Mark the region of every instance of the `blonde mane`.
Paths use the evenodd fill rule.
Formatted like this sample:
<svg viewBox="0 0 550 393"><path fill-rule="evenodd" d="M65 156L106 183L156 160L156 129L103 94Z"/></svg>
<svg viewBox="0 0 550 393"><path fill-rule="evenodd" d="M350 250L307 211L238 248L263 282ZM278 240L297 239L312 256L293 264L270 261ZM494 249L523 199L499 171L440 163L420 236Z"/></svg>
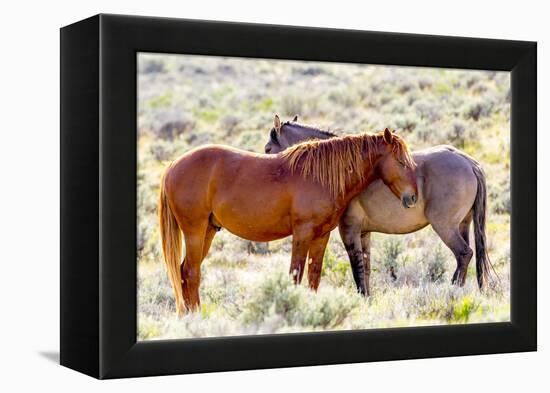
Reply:
<svg viewBox="0 0 550 393"><path fill-rule="evenodd" d="M383 139L383 133L366 134L348 135L322 140L307 141L290 147L280 153L287 163L292 173L299 172L305 178L310 178L327 188L332 195L336 196L345 194L346 185L353 180L363 182L367 172L365 168L365 159L372 168L374 164L379 146ZM409 168L414 168L415 166L407 146L403 139L394 134L394 140L392 144L392 150L396 159Z"/></svg>

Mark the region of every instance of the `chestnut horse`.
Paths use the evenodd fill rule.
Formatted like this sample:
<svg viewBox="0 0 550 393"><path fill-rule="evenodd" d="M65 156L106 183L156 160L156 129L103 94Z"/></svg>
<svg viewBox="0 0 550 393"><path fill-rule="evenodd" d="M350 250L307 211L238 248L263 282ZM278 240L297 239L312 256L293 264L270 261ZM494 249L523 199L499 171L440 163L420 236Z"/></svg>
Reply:
<svg viewBox="0 0 550 393"><path fill-rule="evenodd" d="M222 228L244 239L266 242L292 235L292 251L290 272L295 283L301 282L307 256L309 286L316 291L319 285L323 256L330 233L337 225L340 217L350 201L374 180L381 179L407 207L414 205L417 191L414 175L415 164L403 139L387 130L381 133L344 136L322 141L305 142L276 155L259 154L219 145L207 145L191 150L169 165L161 179L159 208L160 230L165 261L176 301L177 314L181 315L186 309L192 311L200 307L199 288L201 271L200 266L207 254L215 233ZM185 257L181 263L182 246L181 235L183 231L186 250ZM274 129L280 129L281 123L276 115Z"/></svg>
<svg viewBox="0 0 550 393"><path fill-rule="evenodd" d="M473 220L478 285L481 289L487 283L491 266L486 247L485 221L487 192L484 172L479 163L466 154L450 146L437 146L425 150L413 152L412 156L417 164L415 171L419 193L417 205L414 209L403 210L398 201L380 181L375 181L351 202L341 217L339 225L339 230L350 259L353 275L358 291L363 294L370 294L370 233L403 234L414 232L430 225L453 253L458 264L452 278L454 284L464 285L468 265L474 253L469 245L469 229ZM295 144L307 140L335 138L335 134L315 128L297 124L297 115L292 122L285 122L280 129L271 131L270 138L265 147L266 153L277 153Z"/></svg>

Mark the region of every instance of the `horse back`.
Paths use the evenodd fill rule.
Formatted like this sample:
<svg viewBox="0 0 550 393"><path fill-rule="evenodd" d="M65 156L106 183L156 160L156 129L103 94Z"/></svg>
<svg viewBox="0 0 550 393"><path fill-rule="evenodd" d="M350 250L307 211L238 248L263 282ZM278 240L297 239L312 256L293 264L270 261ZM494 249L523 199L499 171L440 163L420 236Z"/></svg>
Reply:
<svg viewBox="0 0 550 393"><path fill-rule="evenodd" d="M421 176L430 180L434 186L441 187L447 184L453 183L459 186L466 186L476 180L472 170L472 165L475 161L465 153L451 146L445 145L441 145L419 151L413 153L413 158L418 165L417 172L417 177Z"/></svg>
<svg viewBox="0 0 550 393"><path fill-rule="evenodd" d="M235 203L243 203L239 200L234 200L246 197L250 199L267 198L271 195L271 199L276 197L281 198L288 188L289 172L278 156L253 153L235 148L219 145L204 145L186 153L172 163L167 170L165 178L165 186L168 194L180 205L194 205L201 204L206 208L210 208L214 199L219 200L231 200Z"/></svg>

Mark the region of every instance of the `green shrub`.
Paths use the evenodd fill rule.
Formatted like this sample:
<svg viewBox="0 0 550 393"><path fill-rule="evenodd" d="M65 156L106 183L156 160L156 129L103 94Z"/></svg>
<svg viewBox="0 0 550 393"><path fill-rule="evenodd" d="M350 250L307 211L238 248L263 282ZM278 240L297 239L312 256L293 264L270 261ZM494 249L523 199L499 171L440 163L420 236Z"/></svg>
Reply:
<svg viewBox="0 0 550 393"><path fill-rule="evenodd" d="M151 98L148 102L148 104L149 108L153 109L157 109L169 107L171 104L173 99L173 95L171 91L166 92L168 93Z"/></svg>
<svg viewBox="0 0 550 393"><path fill-rule="evenodd" d="M264 281L250 298L250 300L245 304L242 318L245 323L258 323L263 322L266 317L272 313L280 315L286 322L291 324L295 321L302 295L300 288L293 284L289 275L279 272Z"/></svg>
<svg viewBox="0 0 550 393"><path fill-rule="evenodd" d="M497 184L493 184L489 189L489 197L492 202L490 205L492 211L497 214L510 214L511 210L510 187L510 182L506 179Z"/></svg>
<svg viewBox="0 0 550 393"><path fill-rule="evenodd" d="M277 272L260 284L259 288L252 294L244 307L242 319L245 323L259 325L276 316L280 318L289 326L299 326L324 329L338 327L354 308L358 306L361 301L360 296L352 292L341 290L321 290L316 293L305 287L294 285L287 273Z"/></svg>
<svg viewBox="0 0 550 393"><path fill-rule="evenodd" d="M194 147L206 144L213 143L213 142L216 138L215 134L211 132L207 131L197 131L185 138L186 142L192 147Z"/></svg>
<svg viewBox="0 0 550 393"><path fill-rule="evenodd" d="M427 259L427 276L430 281L436 283L442 280L446 272L446 259L440 244L433 249L433 251L426 255Z"/></svg>
<svg viewBox="0 0 550 393"><path fill-rule="evenodd" d="M332 103L336 104L341 107L346 108L344 109L349 110L357 104L360 99L356 92L347 88L345 89L341 89L335 90L329 93L328 98Z"/></svg>
<svg viewBox="0 0 550 393"><path fill-rule="evenodd" d="M236 134L240 131L241 127L240 127L242 120L238 117L234 115L226 115L222 116L219 122L219 127L221 132L226 135L232 135Z"/></svg>
<svg viewBox="0 0 550 393"><path fill-rule="evenodd" d="M321 291L315 294L310 291L307 295L305 301L300 304L300 313L297 315L299 324L303 326L310 326L314 328L331 329L339 327L342 323L349 315L353 309L357 307L362 301L359 295L344 291L333 290L329 291Z"/></svg>
<svg viewBox="0 0 550 393"><path fill-rule="evenodd" d="M464 148L465 143L471 134L467 132L466 126L463 122L456 121L451 124L446 133L446 137L448 141L447 143L461 149Z"/></svg>
<svg viewBox="0 0 550 393"><path fill-rule="evenodd" d="M466 105L464 113L465 118L469 119L473 119L475 121L479 121L481 118L488 117L492 114L494 107L493 101L481 99L478 99Z"/></svg>
<svg viewBox="0 0 550 393"><path fill-rule="evenodd" d="M441 104L434 100L423 99L415 102L413 106L414 110L418 115L421 119L427 121L431 123L438 121L443 116L442 111ZM410 112L410 107L407 111Z"/></svg>
<svg viewBox="0 0 550 393"><path fill-rule="evenodd" d="M405 94L416 88L416 85L411 81L405 80L401 82L398 87L398 92L401 94Z"/></svg>
<svg viewBox="0 0 550 393"><path fill-rule="evenodd" d="M472 297L467 296L459 301L453 304L453 321L461 323L467 323L472 315L477 309L479 305Z"/></svg>
<svg viewBox="0 0 550 393"><path fill-rule="evenodd" d="M139 72L143 74L148 74L161 73L165 71L164 63L160 60L148 59L142 59L139 63Z"/></svg>
<svg viewBox="0 0 550 393"><path fill-rule="evenodd" d="M418 81L418 85L421 90L425 90L430 89L433 85L433 79L427 76L423 77L421 77Z"/></svg>
<svg viewBox="0 0 550 393"><path fill-rule="evenodd" d="M240 136L239 140L237 142L237 147L245 150L254 151L261 151L261 150L265 144L266 140L265 134L259 133L261 132L243 132Z"/></svg>
<svg viewBox="0 0 550 393"><path fill-rule="evenodd" d="M267 97L265 98L259 102L258 102L256 106L257 110L266 112L270 112L273 110L274 106L274 102L272 98L271 97Z"/></svg>
<svg viewBox="0 0 550 393"><path fill-rule="evenodd" d="M340 286L344 285L350 280L351 270L349 261L346 259L339 258L327 247L324 257L323 261L323 265L321 273L321 277L324 279L325 278L334 285Z"/></svg>
<svg viewBox="0 0 550 393"><path fill-rule="evenodd" d="M284 116L293 116L297 114L301 114L304 113L304 99L299 95L288 94L283 96L281 104L282 112Z"/></svg>
<svg viewBox="0 0 550 393"><path fill-rule="evenodd" d="M161 324L153 318L147 316L141 315L138 320L138 336L140 340L146 340L156 338L161 335L162 329Z"/></svg>
<svg viewBox="0 0 550 393"><path fill-rule="evenodd" d="M183 116L177 120L169 120L165 122L162 126L155 131L155 135L163 139L172 140L178 137L183 134L191 132L195 126L195 123L193 119L184 117Z"/></svg>
<svg viewBox="0 0 550 393"><path fill-rule="evenodd" d="M416 128L419 123L419 120L417 116L413 113L408 113L410 114L405 114L397 116L394 121L397 130L401 130L407 132L411 132Z"/></svg>
<svg viewBox="0 0 550 393"><path fill-rule="evenodd" d="M433 88L434 93L440 95L449 95L452 91L452 86L445 82L438 82L440 83L436 83Z"/></svg>
<svg viewBox="0 0 550 393"><path fill-rule="evenodd" d="M167 141L163 139L156 139L150 144L149 151L156 161L164 162L165 161L172 161L177 157L178 153L178 146L171 141Z"/></svg>
<svg viewBox="0 0 550 393"><path fill-rule="evenodd" d="M267 242L258 242L248 241L247 244L247 252L250 254L256 254L265 255L270 253L269 248L269 243Z"/></svg>
<svg viewBox="0 0 550 393"><path fill-rule="evenodd" d="M403 248L401 241L395 238L390 238L385 240L382 244L382 254L380 262L384 268L385 272L395 281L397 279L398 263L398 259L402 252Z"/></svg>

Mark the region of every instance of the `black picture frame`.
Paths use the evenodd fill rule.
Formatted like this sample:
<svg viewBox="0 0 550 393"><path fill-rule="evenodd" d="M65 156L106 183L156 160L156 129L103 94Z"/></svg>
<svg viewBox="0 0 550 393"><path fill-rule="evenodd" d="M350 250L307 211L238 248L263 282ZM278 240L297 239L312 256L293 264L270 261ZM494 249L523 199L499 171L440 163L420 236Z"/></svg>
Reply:
<svg viewBox="0 0 550 393"><path fill-rule="evenodd" d="M101 14L62 28L61 35L61 364L97 378L108 378L314 365L527 351L535 351L537 347L536 284L536 42L530 42L311 28L112 15ZM137 52L154 52L398 65L511 71L511 322L423 327L136 342L136 56Z"/></svg>

